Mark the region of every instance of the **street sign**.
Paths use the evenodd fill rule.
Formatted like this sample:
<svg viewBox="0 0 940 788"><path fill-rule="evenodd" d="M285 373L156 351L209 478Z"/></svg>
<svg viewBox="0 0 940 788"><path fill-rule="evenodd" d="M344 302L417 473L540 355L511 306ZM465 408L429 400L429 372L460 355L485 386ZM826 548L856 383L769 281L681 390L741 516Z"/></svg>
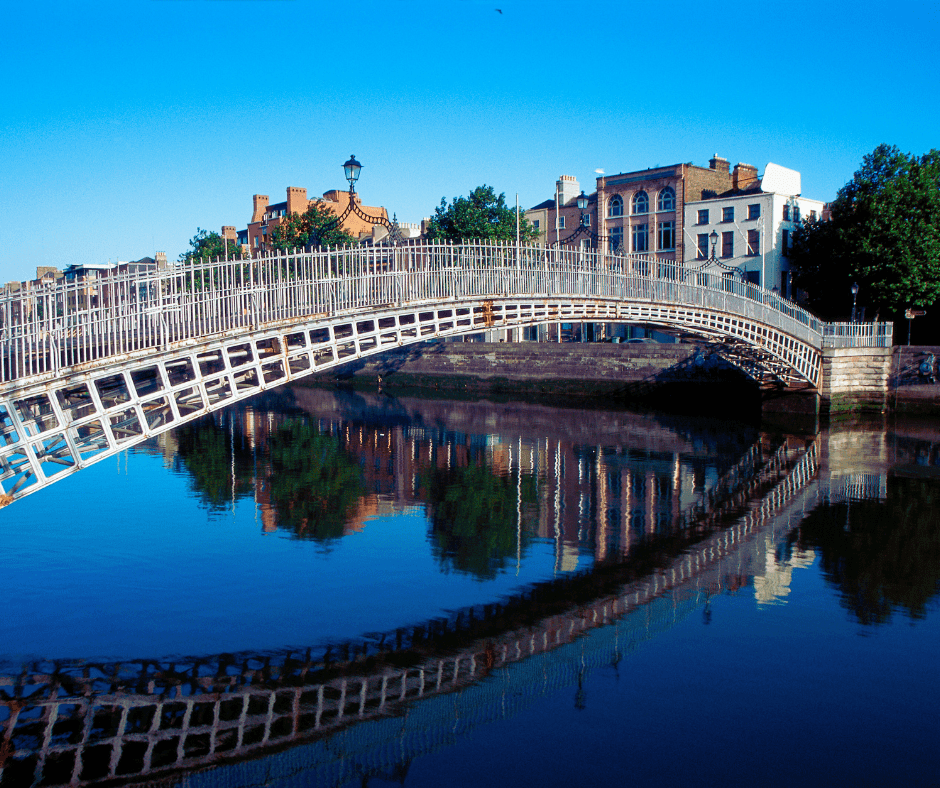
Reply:
<svg viewBox="0 0 940 788"><path fill-rule="evenodd" d="M927 313L923 310L907 309L905 312L905 318L912 319L916 317L923 316Z"/></svg>

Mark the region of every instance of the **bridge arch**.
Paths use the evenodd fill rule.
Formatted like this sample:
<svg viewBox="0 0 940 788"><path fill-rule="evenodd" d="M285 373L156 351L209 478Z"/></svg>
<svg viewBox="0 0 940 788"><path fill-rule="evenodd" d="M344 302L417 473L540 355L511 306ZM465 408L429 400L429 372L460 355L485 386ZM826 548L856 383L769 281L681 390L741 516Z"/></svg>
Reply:
<svg viewBox="0 0 940 788"><path fill-rule="evenodd" d="M155 435L268 388L407 344L497 328L516 328L554 322L612 322L645 323L730 342L748 349L743 368L818 386L824 337L836 342L842 328L823 323L794 304L754 285L649 257L478 242L306 251L242 261L215 261L161 271L105 278L94 285L68 283L41 293L0 299L3 330L0 347L0 502L7 503ZM848 332L851 342L885 342L884 324L865 324L871 336Z"/></svg>

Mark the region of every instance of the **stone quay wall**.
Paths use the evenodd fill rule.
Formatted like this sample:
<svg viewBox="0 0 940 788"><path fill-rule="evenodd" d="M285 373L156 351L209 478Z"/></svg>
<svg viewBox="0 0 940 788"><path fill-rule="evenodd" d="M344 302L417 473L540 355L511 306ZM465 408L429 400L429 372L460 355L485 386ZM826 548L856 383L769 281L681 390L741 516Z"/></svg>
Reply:
<svg viewBox="0 0 940 788"><path fill-rule="evenodd" d="M892 348L836 348L823 351L821 383L819 390L821 412L835 413L859 411L884 411L887 406L888 386L892 371Z"/></svg>
<svg viewBox="0 0 940 788"><path fill-rule="evenodd" d="M757 387L701 343L666 344L558 343L481 343L435 342L405 347L355 362L319 378L345 377L364 387L404 388L486 396L501 395L512 396L527 395L547 401L563 397L579 399L618 397L658 404L695 401L702 397L732 406L760 399ZM940 412L940 347L837 348L825 351L818 409L822 415L867 411ZM817 410L814 393L765 393L763 410L806 413ZM922 374L921 367L933 354L932 376Z"/></svg>

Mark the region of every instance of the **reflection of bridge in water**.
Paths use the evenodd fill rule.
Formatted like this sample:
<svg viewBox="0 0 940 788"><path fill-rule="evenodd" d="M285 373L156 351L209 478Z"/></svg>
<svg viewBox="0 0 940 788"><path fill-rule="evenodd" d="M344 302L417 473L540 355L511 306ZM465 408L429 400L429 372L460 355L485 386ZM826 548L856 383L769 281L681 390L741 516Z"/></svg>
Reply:
<svg viewBox="0 0 940 788"><path fill-rule="evenodd" d="M780 444L763 453L747 476L739 462L714 489L714 507L688 510L679 530L632 546L628 561L598 563L591 572L571 573L538 585L514 600L459 612L451 617L320 653L305 652L223 655L184 662L33 663L0 679L3 738L0 755L0 785L87 785L100 781L139 782L231 762L240 785L289 779L296 770L314 770L325 784L398 773L414 757L444 745L479 723L508 715L546 691L576 684L583 671L610 663L686 615L710 593L739 587L764 570L766 550L786 535L821 492L816 478L818 443Z"/></svg>

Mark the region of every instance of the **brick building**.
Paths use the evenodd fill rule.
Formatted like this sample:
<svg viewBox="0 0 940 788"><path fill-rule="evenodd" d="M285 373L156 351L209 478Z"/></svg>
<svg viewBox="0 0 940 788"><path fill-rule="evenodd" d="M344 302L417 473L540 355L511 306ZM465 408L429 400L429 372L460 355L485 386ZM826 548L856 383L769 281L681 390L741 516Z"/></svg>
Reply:
<svg viewBox="0 0 940 788"><path fill-rule="evenodd" d="M580 243L587 238L599 238L610 249L621 249L626 252L651 255L670 260L684 260L684 206L686 202L754 188L757 183L757 167L737 163L732 170L727 160L715 155L707 168L687 163L601 176L596 179L596 191L588 196L589 202L585 215L592 234L580 233L571 242ZM580 214L576 201L579 191L578 181L571 176L562 176L556 184L557 214L554 197L525 212L528 219L539 226L540 240L546 243L564 242L579 228Z"/></svg>
<svg viewBox="0 0 940 788"><path fill-rule="evenodd" d="M317 202L339 217L349 207L350 193L346 191L332 190L324 193L322 199L307 199L307 189L298 187L288 187L286 191L287 200L271 205L267 195L253 194L253 207L251 219L246 229L237 231L234 226L223 226L221 236L242 247L252 255L263 253L270 248L270 238L274 228L280 224L291 214L305 212L310 204ZM339 227L356 238L371 237L376 226L351 212ZM388 222L387 209L380 207L363 206L359 194L352 194L356 205L366 214L381 217Z"/></svg>
<svg viewBox="0 0 940 788"><path fill-rule="evenodd" d="M684 206L686 202L750 188L757 182L757 169L751 165L737 164L732 171L727 160L715 155L707 168L687 163L598 177L597 182L597 202L600 207L598 235L606 238L610 249L621 248L629 253L650 254L668 260L684 260Z"/></svg>

